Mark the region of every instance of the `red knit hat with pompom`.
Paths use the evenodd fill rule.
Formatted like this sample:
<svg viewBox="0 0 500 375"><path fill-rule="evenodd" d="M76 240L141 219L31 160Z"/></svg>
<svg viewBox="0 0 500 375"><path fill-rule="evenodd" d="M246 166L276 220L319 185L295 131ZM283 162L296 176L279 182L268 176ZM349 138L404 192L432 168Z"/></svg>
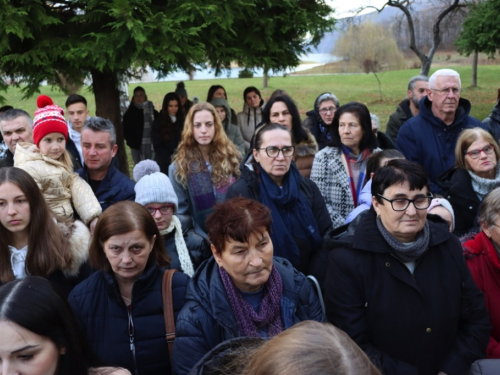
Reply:
<svg viewBox="0 0 500 375"><path fill-rule="evenodd" d="M38 109L35 111L33 127L33 136L34 142L37 146L42 138L49 133L58 132L63 134L67 141L68 135L68 129L64 115L64 110L60 107L54 104L51 98L45 95L40 95L37 99L37 105Z"/></svg>

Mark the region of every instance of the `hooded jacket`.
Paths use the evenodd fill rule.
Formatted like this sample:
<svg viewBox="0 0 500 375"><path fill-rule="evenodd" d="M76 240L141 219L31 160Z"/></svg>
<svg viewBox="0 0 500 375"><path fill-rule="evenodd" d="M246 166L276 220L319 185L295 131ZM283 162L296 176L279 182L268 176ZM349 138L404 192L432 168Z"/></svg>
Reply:
<svg viewBox="0 0 500 375"><path fill-rule="evenodd" d="M167 343L165 337L165 328L162 299L162 290L163 270L152 264L147 266L143 273L134 283L132 293L132 303L129 311L122 298L116 281L112 273L99 271L80 284L73 290L68 299L83 330L97 354L107 363L111 366L117 366L127 368L133 375L162 375L171 374ZM181 272L175 272L172 279L172 294L174 317L176 319L185 302L185 295L189 277Z"/></svg>
<svg viewBox="0 0 500 375"><path fill-rule="evenodd" d="M455 375L466 375L470 366L474 361L485 357L491 329L483 295L474 282L463 257L460 242L444 225L429 221L430 238L428 248L416 262L413 275L406 265L393 255L393 250L378 229L374 209L359 215L343 235L332 239L330 243L329 268L325 285L325 304L328 320L344 331L361 347L374 363L386 375L436 375L439 371Z"/></svg>
<svg viewBox="0 0 500 375"><path fill-rule="evenodd" d="M243 111L237 114L238 125L242 134L243 138L245 142L245 152L249 151L251 141L257 127L262 121L262 110L265 106L265 102L262 97L258 108L253 109L248 106L245 101L243 108Z"/></svg>
<svg viewBox="0 0 500 375"><path fill-rule="evenodd" d="M500 143L500 100L499 100L488 117L482 121L488 131L492 134L497 143Z"/></svg>
<svg viewBox="0 0 500 375"><path fill-rule="evenodd" d="M219 273L219 267L212 257L202 264L189 283L186 295L186 303L178 318L176 328L176 337L173 354L173 370L176 375L186 375L202 357L216 346L226 340L241 336L239 328ZM281 313L284 329L287 329L303 320L312 320L323 322L324 318L318 298L309 281L304 275L295 270L289 262L282 258L275 257L273 263L281 277L283 285L283 293L281 299Z"/></svg>
<svg viewBox="0 0 500 375"><path fill-rule="evenodd" d="M227 136L235 146L240 152L242 156L245 154L245 143L239 127L233 124L231 110L228 103L225 99L221 98L213 98L211 104L215 107L224 107L226 113L226 117L222 123L222 124Z"/></svg>
<svg viewBox="0 0 500 375"><path fill-rule="evenodd" d="M442 194L443 192L437 184L439 175L454 166L455 160L454 152L457 140L460 134L464 129L468 129L476 127L485 128L481 122L473 117L469 116L471 105L467 99L460 98L453 123L448 126L439 118L434 115L431 107L432 103L426 96L420 100L420 111L418 115L408 120L401 128L397 136L396 145L397 149L409 160L416 162L422 166L428 174L430 182L430 188L433 193Z"/></svg>
<svg viewBox="0 0 500 375"><path fill-rule="evenodd" d="M73 220L73 206L82 221L87 224L101 214L102 210L90 186L81 178L75 173L68 171L62 163L47 156L26 150L33 144L22 142L17 144L14 160L15 167L21 168L30 174L36 182L52 212L66 219Z"/></svg>
<svg viewBox="0 0 500 375"><path fill-rule="evenodd" d="M413 115L410 109L410 99L406 98L400 103L396 109L396 111L390 114L386 129L386 134L395 144L397 137L398 133L402 125L409 119L413 117Z"/></svg>
<svg viewBox="0 0 500 375"><path fill-rule="evenodd" d="M487 350L487 357L500 359L500 260L499 255L492 242L482 230L481 232L472 239L463 244L465 258L473 278L480 290L484 293L486 306L489 312L490 321L493 327Z"/></svg>

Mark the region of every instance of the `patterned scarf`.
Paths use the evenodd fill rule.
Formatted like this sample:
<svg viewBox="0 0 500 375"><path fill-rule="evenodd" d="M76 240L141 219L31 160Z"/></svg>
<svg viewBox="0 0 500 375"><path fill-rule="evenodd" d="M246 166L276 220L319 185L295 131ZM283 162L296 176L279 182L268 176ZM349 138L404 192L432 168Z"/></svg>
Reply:
<svg viewBox="0 0 500 375"><path fill-rule="evenodd" d="M233 174L218 186L214 187L211 178L211 173L206 167L202 169L199 167L200 163L196 161L191 163L187 178L188 182L188 188L194 201L195 220L206 233L205 221L209 214L213 212L215 204L224 202L226 194L228 189L236 180Z"/></svg>
<svg viewBox="0 0 500 375"><path fill-rule="evenodd" d="M138 105L133 100L132 102L136 108L143 109L144 117L143 123L144 123L143 133L142 140L142 145L141 149L144 159L153 159L152 155L153 151L151 139L151 125L154 119L154 109L152 101L145 101L142 105Z"/></svg>
<svg viewBox="0 0 500 375"><path fill-rule="evenodd" d="M269 338L273 337L283 331L283 324L281 316L281 312L280 303L283 291L283 287L281 277L273 264L270 276L264 287L264 296L258 314L249 303L236 288L230 276L224 269L219 267L219 272L233 312L236 317L242 336L253 337L259 337L259 330L267 329Z"/></svg>
<svg viewBox="0 0 500 375"><path fill-rule="evenodd" d="M341 158L345 169L348 175L348 182L351 189L352 196L354 204L354 207L357 207L359 199L365 180L367 159L370 154L370 150L366 149L359 155L354 155L349 147L342 145L342 149ZM360 171L356 183L355 176L353 172L353 167Z"/></svg>
<svg viewBox="0 0 500 375"><path fill-rule="evenodd" d="M411 246L407 246L399 241L391 234L387 230L383 225L379 217L376 217L376 223L380 232L392 249L392 253L403 262L406 263L417 260L427 249L429 245L430 233L428 222L426 221L422 231L419 232L415 241Z"/></svg>
<svg viewBox="0 0 500 375"><path fill-rule="evenodd" d="M471 171L468 171L471 177L472 183L472 187L474 191L477 195L480 202L482 202L485 196L491 191L496 188L500 186L500 164L498 164L496 168L496 174L494 179L483 178Z"/></svg>

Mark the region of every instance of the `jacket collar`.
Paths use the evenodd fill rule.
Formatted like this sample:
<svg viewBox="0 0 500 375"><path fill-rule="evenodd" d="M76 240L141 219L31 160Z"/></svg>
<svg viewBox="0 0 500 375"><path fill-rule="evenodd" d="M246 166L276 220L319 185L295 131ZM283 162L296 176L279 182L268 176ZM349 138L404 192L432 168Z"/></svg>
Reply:
<svg viewBox="0 0 500 375"><path fill-rule="evenodd" d="M434 126L451 128L460 124L466 120L469 115L471 107L471 103L466 99L460 97L453 124L447 125L439 118L434 115L432 111L432 103L426 96L421 99L420 104L420 111L418 116L420 116L432 125Z"/></svg>
<svg viewBox="0 0 500 375"><path fill-rule="evenodd" d="M344 247L361 250L374 253L391 253L392 249L382 236L376 224L376 214L372 207L371 209L362 213L351 223L347 226L344 226L334 231L330 232L329 237L326 243L328 248L332 249L336 247ZM437 245L444 242L450 238L451 234L445 229L443 225L437 224L427 219L429 223L430 235L429 247ZM339 229L344 231L339 234Z"/></svg>

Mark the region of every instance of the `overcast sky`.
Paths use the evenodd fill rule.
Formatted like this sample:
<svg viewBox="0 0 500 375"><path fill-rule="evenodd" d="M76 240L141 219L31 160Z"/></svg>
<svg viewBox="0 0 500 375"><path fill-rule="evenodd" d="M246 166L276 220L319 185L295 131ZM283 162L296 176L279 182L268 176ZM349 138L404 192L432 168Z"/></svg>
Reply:
<svg viewBox="0 0 500 375"><path fill-rule="evenodd" d="M353 15L357 9L361 7L370 5L379 7L387 1L381 0L347 0L349 1L343 0L326 0L327 3L335 9L334 18L341 18ZM365 12L371 11L370 9Z"/></svg>

